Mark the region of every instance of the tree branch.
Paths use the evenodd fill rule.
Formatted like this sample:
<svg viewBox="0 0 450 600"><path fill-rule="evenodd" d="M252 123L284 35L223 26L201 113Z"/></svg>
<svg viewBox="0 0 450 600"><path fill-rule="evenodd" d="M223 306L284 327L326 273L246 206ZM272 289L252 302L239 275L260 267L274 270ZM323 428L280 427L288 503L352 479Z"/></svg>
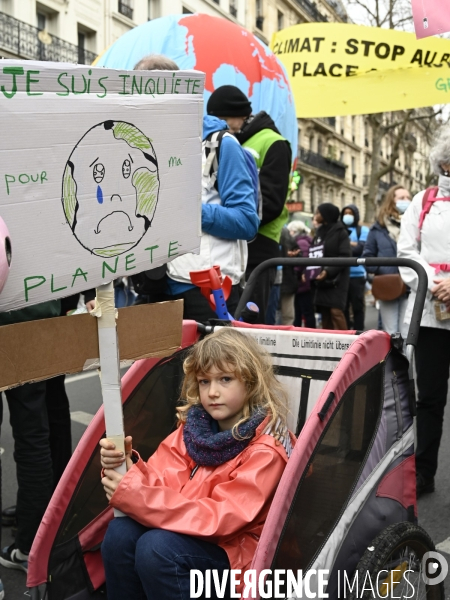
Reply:
<svg viewBox="0 0 450 600"><path fill-rule="evenodd" d="M410 117L410 116L406 118L407 122L412 122L420 120L428 119L432 119L442 113L443 108L441 108L437 111L433 111L433 113L426 115L422 115L415 117ZM385 125L381 125L386 133L391 130L402 125L405 119L404 119ZM407 114L410 115L415 109L410 109Z"/></svg>

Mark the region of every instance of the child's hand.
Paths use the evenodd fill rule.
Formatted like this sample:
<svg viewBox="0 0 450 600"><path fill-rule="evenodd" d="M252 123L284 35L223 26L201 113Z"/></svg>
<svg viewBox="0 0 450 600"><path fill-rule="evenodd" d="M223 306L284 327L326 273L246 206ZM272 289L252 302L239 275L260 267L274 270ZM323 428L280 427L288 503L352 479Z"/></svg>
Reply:
<svg viewBox="0 0 450 600"><path fill-rule="evenodd" d="M100 452L101 458L101 464L104 469L114 469L120 466L126 459L127 471L132 465L131 455L132 453L132 437L128 435L125 439L125 455L115 447L114 443L107 439L101 439L100 444L101 448Z"/></svg>
<svg viewBox="0 0 450 600"><path fill-rule="evenodd" d="M112 469L104 469L104 477L100 480L104 488L108 501L110 501L113 495L120 483L123 477L123 475Z"/></svg>

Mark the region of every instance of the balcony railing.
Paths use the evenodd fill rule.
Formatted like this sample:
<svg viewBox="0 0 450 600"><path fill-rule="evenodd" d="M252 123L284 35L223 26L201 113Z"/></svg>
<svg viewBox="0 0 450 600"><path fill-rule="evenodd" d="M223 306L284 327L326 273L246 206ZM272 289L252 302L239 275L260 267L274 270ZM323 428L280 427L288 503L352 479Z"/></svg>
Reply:
<svg viewBox="0 0 450 600"><path fill-rule="evenodd" d="M131 4L130 0L119 0L118 5L118 12L123 15L130 19L134 18L133 17L133 8Z"/></svg>
<svg viewBox="0 0 450 600"><path fill-rule="evenodd" d="M313 21L321 22L328 21L328 18L320 13L315 4L315 3L309 0L296 0L299 5L309 14Z"/></svg>
<svg viewBox="0 0 450 600"><path fill-rule="evenodd" d="M40 30L37 28L0 12L0 48L1 48L21 58L49 61L91 64L96 59L96 54L61 39L56 36L52 35L47 36L48 43L41 42L38 36Z"/></svg>
<svg viewBox="0 0 450 600"><path fill-rule="evenodd" d="M299 159L306 164L311 166L328 172L341 179L345 179L346 165L336 160L322 156L322 155L301 147L299 147Z"/></svg>
<svg viewBox="0 0 450 600"><path fill-rule="evenodd" d="M316 120L326 124L327 125L333 128L335 128L336 124L336 118L334 117L318 117Z"/></svg>
<svg viewBox="0 0 450 600"><path fill-rule="evenodd" d="M385 182L381 180L379 180L378 185L379 189L386 191L391 187L394 185L397 185L397 183L394 179L392 182ZM363 187L368 187L370 178L371 177L367 174L363 176Z"/></svg>

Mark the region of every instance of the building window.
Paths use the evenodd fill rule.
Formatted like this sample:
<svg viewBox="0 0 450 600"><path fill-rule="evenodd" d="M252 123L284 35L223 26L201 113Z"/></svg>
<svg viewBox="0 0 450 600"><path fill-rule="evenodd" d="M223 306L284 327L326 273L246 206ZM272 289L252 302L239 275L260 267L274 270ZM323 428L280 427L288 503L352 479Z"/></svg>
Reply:
<svg viewBox="0 0 450 600"><path fill-rule="evenodd" d="M46 29L47 19L45 14L43 13L38 12L37 15L37 28L40 30L44 30Z"/></svg>
<svg viewBox="0 0 450 600"><path fill-rule="evenodd" d="M365 147L369 147L369 127L367 122L365 122L364 125L364 138L365 136L364 143Z"/></svg>
<svg viewBox="0 0 450 600"><path fill-rule="evenodd" d="M344 156L344 151L340 151L340 155L339 160L341 163L344 163L345 155Z"/></svg>
<svg viewBox="0 0 450 600"><path fill-rule="evenodd" d="M130 19L134 18L133 17L133 6L132 4L133 0L119 0L118 3L118 12L123 15Z"/></svg>
<svg viewBox="0 0 450 600"><path fill-rule="evenodd" d="M262 30L263 28L264 17L263 16L263 11L262 0L256 0L256 5L255 3L256 9L256 22L255 24L257 29Z"/></svg>
<svg viewBox="0 0 450 600"><path fill-rule="evenodd" d="M148 20L159 18L161 15L161 8L160 4L161 4L160 0L149 0L148 3Z"/></svg>
<svg viewBox="0 0 450 600"><path fill-rule="evenodd" d="M356 161L355 157L352 156L351 159L351 164L352 182L354 184L356 184L356 177L357 179L356 172Z"/></svg>
<svg viewBox="0 0 450 600"><path fill-rule="evenodd" d="M278 30L280 30L284 28L284 14L280 11L278 9L277 16L277 26Z"/></svg>
<svg viewBox="0 0 450 600"><path fill-rule="evenodd" d="M229 9L230 13L233 17L237 18L237 13L236 0L230 0L229 3Z"/></svg>
<svg viewBox="0 0 450 600"><path fill-rule="evenodd" d="M78 34L78 64L85 64L85 59L86 41L86 37L85 33L79 31Z"/></svg>
<svg viewBox="0 0 450 600"><path fill-rule="evenodd" d="M78 24L78 64L88 64L88 57L90 58L90 62L92 61L91 54L96 51L96 32L92 30L86 28L85 26Z"/></svg>
<svg viewBox="0 0 450 600"><path fill-rule="evenodd" d="M57 36L58 30L58 24L59 12L51 9L51 8L37 2L36 3L36 22L38 31L48 32ZM45 44L51 44L52 39L44 34L42 34L37 38Z"/></svg>
<svg viewBox="0 0 450 600"><path fill-rule="evenodd" d="M322 155L322 139L320 138L318 138L317 150L318 154Z"/></svg>
<svg viewBox="0 0 450 600"><path fill-rule="evenodd" d="M182 14L193 14L193 12L184 6L182 8Z"/></svg>

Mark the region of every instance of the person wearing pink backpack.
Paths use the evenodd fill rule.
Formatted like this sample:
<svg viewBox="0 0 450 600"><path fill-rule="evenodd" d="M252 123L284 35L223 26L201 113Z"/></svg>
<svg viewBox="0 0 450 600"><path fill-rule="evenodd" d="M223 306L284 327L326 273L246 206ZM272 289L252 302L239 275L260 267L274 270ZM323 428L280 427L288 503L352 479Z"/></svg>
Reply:
<svg viewBox="0 0 450 600"><path fill-rule="evenodd" d="M417 496L427 493L434 492L440 442L442 434L444 411L447 398L450 363L450 246L449 242L450 220L450 126L441 128L431 149L430 158L431 168L438 177L438 186L419 192L413 199L402 220L398 246L398 257L412 259L423 265L428 277L428 291L421 322L415 357L416 361L418 396L417 407L417 443L416 458L417 480ZM400 268L402 279L411 290L404 322L410 322L418 281L417 275L410 268Z"/></svg>

